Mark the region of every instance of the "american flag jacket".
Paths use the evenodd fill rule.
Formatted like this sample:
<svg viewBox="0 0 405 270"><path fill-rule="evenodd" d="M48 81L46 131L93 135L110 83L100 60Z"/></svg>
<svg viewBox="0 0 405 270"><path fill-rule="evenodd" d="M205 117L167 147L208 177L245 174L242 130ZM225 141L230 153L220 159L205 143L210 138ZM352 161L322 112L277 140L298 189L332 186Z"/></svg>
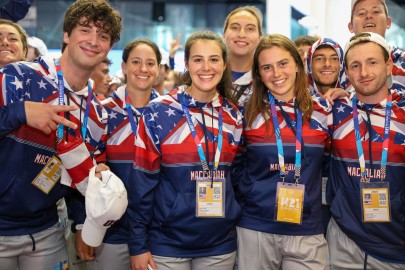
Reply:
<svg viewBox="0 0 405 270"><path fill-rule="evenodd" d="M332 152L329 178L327 186L327 197L332 215L342 231L366 253L382 261L401 263L405 263L405 182L404 178L405 172L405 99L395 91L391 89L392 97L392 111L389 135L388 153L385 182L389 182L389 194L391 206L391 222L363 222L362 217L360 191L360 169L353 120L352 101L348 98L336 100L333 109L333 119ZM371 182L381 182L381 173L380 169L386 108L386 99L370 109L367 105L359 101L356 105L359 114L358 119L360 127L360 136L363 149L367 175ZM368 121L371 125L370 129L366 128ZM369 119L366 111L369 111ZM372 163L369 161L372 156Z"/></svg>
<svg viewBox="0 0 405 270"><path fill-rule="evenodd" d="M231 182L231 164L239 148L242 129L242 116L235 106L217 94L212 101L207 103L199 103L186 92L187 86L181 86L169 93L154 100L147 106L139 123L138 131L135 148L135 179L129 183L129 224L131 228L131 236L129 244L130 255L141 254L149 250L154 255L177 257L198 257L211 256L229 253L236 250L236 224L240 215L240 208L235 199ZM207 159L211 166L218 144L218 116L222 106L223 130L223 143L220 155L219 164L216 174L223 178L225 194L224 205L225 216L221 218L196 218L196 181L194 176L203 170L196 145L182 109L182 104L188 108L197 134L201 141ZM205 151L207 144L209 155ZM204 132L208 140L204 139Z"/></svg>
<svg viewBox="0 0 405 270"><path fill-rule="evenodd" d="M274 234L303 236L304 235L314 235L323 233L321 210L322 163L325 157L324 153L330 142L330 128L332 121L331 106L317 94L312 95L314 109L310 119L303 122L302 130L301 171L301 176L298 183L305 185L302 219L302 224L279 222L275 221L276 191L277 183L281 182L280 171L276 138L271 117L264 118L260 113L256 118L251 127L246 126L244 133L246 142L245 173L238 185L238 189L241 194L240 200L242 208L242 216L238 225L243 228ZM280 106L276 105L278 123L280 128L286 173L285 182L295 183L294 175L296 152L296 136L288 121L295 126L297 121L294 106L295 98L287 102L278 99ZM270 106L267 96L263 101ZM285 112L286 119L281 111L280 105ZM266 127L266 121L268 125L268 131Z"/></svg>
<svg viewBox="0 0 405 270"><path fill-rule="evenodd" d="M108 114L107 132L106 165L109 166L110 170L118 176L123 182L126 188L128 187L128 183L133 176L134 148L135 135L131 126L126 107L125 97L126 85L123 85L117 89L113 95L101 102L103 104ZM123 214L125 215L118 221L113 224L111 228L108 229L104 238L103 242L111 244L124 244L128 242L129 236L129 231L127 225L127 214ZM131 104L131 110L134 116L134 119L140 119L145 107L141 108L134 108ZM159 94L156 90L152 89L150 100L157 98Z"/></svg>
<svg viewBox="0 0 405 270"><path fill-rule="evenodd" d="M7 65L0 70L1 93L0 98L0 147L1 151L0 158L0 235L23 235L35 233L50 227L58 221L56 202L67 194L71 188L61 185L59 180L47 195L31 183L44 167L48 160L55 155L56 143L56 132L47 135L39 130L29 127L26 123L24 105L24 101L44 102L50 104L58 104L58 82L54 60L40 57L34 63L24 62L18 62ZM101 162L104 158L103 154L105 147L105 112L97 100L92 97L86 135L84 139L87 148L93 157ZM65 114L66 118L78 125L76 130L65 130L65 140L81 137L81 130L88 92L86 88L77 92L73 92L65 80L64 98L65 104L76 105L79 109Z"/></svg>

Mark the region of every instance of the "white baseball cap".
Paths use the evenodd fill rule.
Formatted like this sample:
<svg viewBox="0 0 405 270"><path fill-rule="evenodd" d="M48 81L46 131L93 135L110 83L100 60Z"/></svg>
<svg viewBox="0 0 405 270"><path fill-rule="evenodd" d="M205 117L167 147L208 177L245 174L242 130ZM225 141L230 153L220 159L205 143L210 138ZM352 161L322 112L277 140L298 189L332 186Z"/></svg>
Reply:
<svg viewBox="0 0 405 270"><path fill-rule="evenodd" d="M390 47L384 37L376 33L370 32L362 32L352 37L348 43L346 45L344 50L344 54L346 57L347 52L355 45L365 41L373 42L379 45L388 53L388 54L390 58L391 51ZM392 74L387 77L388 87L391 87L392 83L392 75Z"/></svg>
<svg viewBox="0 0 405 270"><path fill-rule="evenodd" d="M84 242L90 246L95 247L99 246L102 242L107 229L116 221L120 219L125 212L128 204L127 192L120 178L119 178L109 170L101 172L102 178L101 180L95 176L95 166L90 171L89 179L85 197L86 213L87 216L82 231L82 237Z"/></svg>
<svg viewBox="0 0 405 270"><path fill-rule="evenodd" d="M34 36L30 36L29 38L28 36L27 42L29 46L36 48L39 52L41 56L44 56L48 54L48 50L46 44L40 39Z"/></svg>

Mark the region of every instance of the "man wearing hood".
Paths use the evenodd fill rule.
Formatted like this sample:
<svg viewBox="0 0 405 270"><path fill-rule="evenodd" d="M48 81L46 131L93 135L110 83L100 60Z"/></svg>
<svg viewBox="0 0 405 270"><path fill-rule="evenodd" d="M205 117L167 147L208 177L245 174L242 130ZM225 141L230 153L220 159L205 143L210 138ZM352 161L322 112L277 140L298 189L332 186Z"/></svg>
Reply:
<svg viewBox="0 0 405 270"><path fill-rule="evenodd" d="M317 93L322 96L331 88L345 88L345 77L343 61L343 51L339 44L330 38L321 38L314 43L309 51L306 62L307 66L308 80L308 84L311 94Z"/></svg>

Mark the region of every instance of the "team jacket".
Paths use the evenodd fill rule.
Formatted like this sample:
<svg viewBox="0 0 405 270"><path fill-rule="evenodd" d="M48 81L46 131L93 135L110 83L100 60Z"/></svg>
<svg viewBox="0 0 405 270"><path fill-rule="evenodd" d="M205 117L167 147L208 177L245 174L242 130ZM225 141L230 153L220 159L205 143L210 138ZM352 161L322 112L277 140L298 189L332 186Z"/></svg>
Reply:
<svg viewBox="0 0 405 270"><path fill-rule="evenodd" d="M56 140L55 131L48 135L26 125L24 101L33 101L51 104L58 104L57 76L54 61L44 58L38 58L35 63L23 62L14 63L6 66L0 70L1 93L0 98L0 117L1 121L0 146L1 151L0 158L0 235L23 235L35 233L50 227L58 221L56 203L60 198L64 197L71 188L62 185L58 181L48 195L41 191L31 183L40 172L48 160L55 154ZM91 102L86 139L85 137L86 146L91 154L99 160L103 159L102 153L105 147L104 141L105 137L104 110L93 97ZM66 114L65 117L79 125L77 130L68 130L65 134L65 139L67 133L68 140L74 137L81 137L81 129L87 98L87 87L79 92L73 92L65 80L65 104L74 104L80 109Z"/></svg>
<svg viewBox="0 0 405 270"><path fill-rule="evenodd" d="M233 90L232 88L233 95L237 98L239 106L244 106L244 105L248 100L251 94L253 89L252 84L252 74L250 70L249 72L247 72L241 77L233 81Z"/></svg>
<svg viewBox="0 0 405 270"><path fill-rule="evenodd" d="M107 161L106 165L109 166L110 170L118 176L122 181L127 189L128 187L128 183L132 175L134 155L134 145L135 135L131 126L126 107L125 99L126 85L125 85L118 88L112 96L102 101L108 114L107 135L107 140L106 157ZM129 231L127 225L127 214L123 214L125 215L111 227L107 231L103 242L113 244L123 244L128 242L129 236ZM133 112L136 123L139 122L135 119L140 119L144 108L135 108L131 105L131 111ZM159 96L158 92L153 89L151 93L150 100L152 100Z"/></svg>
<svg viewBox="0 0 405 270"><path fill-rule="evenodd" d="M346 76L344 68L344 64L343 51L339 44L333 40L329 38L321 38L314 43L309 51L306 62L307 67L306 72L307 70L308 82L308 87L311 94L319 93L319 91L313 77L312 64L312 57L314 53L319 46L324 45L328 45L335 50L339 58L340 68L338 77L336 83L334 87L337 88L341 88L345 89L347 84L350 83L346 80Z"/></svg>
<svg viewBox="0 0 405 270"><path fill-rule="evenodd" d="M391 222L363 222L362 217L360 193L360 170L353 121L352 101L347 99L336 100L333 110L333 122L334 129L332 141L332 153L329 179L327 187L327 197L332 215L342 231L360 247L363 251L380 260L390 262L405 263L405 183L404 179L405 171L405 99L393 91L392 115L390 126L387 167L387 174L385 182L389 182L389 187L391 208ZM365 109L365 104L358 102L357 106L359 117L360 133L367 173L372 182L380 182L380 169L385 117L386 99L369 111L371 121L369 121ZM371 122L371 133L368 133L367 122ZM372 156L373 167L370 166L370 152ZM371 139L371 149L368 147Z"/></svg>
<svg viewBox="0 0 405 270"><path fill-rule="evenodd" d="M230 167L238 148L242 130L242 116L235 106L222 97L217 95L210 103L201 103L192 98L185 90L188 86L181 86L169 93L154 100L148 105L139 124L138 132L135 149L135 180L129 183L129 205L128 210L130 218L131 234L129 246L131 256L150 251L155 255L174 257L200 257L217 255L229 253L236 250L236 231L235 226L241 213L240 208L235 199L231 182ZM209 160L211 164L218 144L218 119L219 107L223 107L223 144L217 172L221 174L225 182L225 218L196 218L196 183L194 177L202 168L196 145L184 115L181 103L189 109L198 136L201 140L202 146L206 155L206 143L209 149ZM203 139L205 131L209 142ZM203 124L202 111L204 115L206 125Z"/></svg>
<svg viewBox="0 0 405 270"><path fill-rule="evenodd" d="M323 233L321 214L321 190L322 164L324 156L324 150L329 142L329 131L328 127L331 122L331 106L316 93L313 97L314 110L310 119L303 123L302 134L301 177L298 182L305 185L302 225L275 221L276 190L277 182L281 182L277 146L271 117L264 119L260 113L253 123L252 127L245 127L246 150L245 177L240 177L239 188L241 194L242 216L238 226L249 229L273 234L292 235L314 235ZM278 106L276 106L283 146L286 171L286 182L294 183L295 156L296 136L287 124ZM278 101L294 125L296 120L294 109L294 100L288 102ZM269 133L266 128L267 121ZM264 102L268 103L267 97Z"/></svg>

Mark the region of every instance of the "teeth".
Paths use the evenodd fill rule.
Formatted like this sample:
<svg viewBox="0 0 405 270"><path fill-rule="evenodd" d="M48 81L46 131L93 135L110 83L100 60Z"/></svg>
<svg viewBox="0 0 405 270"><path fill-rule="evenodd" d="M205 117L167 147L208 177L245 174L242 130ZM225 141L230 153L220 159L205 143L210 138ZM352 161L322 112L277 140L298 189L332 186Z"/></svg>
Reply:
<svg viewBox="0 0 405 270"><path fill-rule="evenodd" d="M11 53L11 51L7 50L1 50L0 52L1 54L6 53Z"/></svg>
<svg viewBox="0 0 405 270"><path fill-rule="evenodd" d="M322 71L324 72L320 72L325 75L330 75L334 73L335 72L329 71Z"/></svg>
<svg viewBox="0 0 405 270"><path fill-rule="evenodd" d="M247 45L247 43L246 42L242 42L238 41L240 42L235 42L239 45Z"/></svg>
<svg viewBox="0 0 405 270"><path fill-rule="evenodd" d="M212 75L201 75L200 78L205 79L209 79L213 77Z"/></svg>
<svg viewBox="0 0 405 270"><path fill-rule="evenodd" d="M286 81L286 79L282 79L282 80L275 81L273 82L276 86L277 85L281 84Z"/></svg>
<svg viewBox="0 0 405 270"><path fill-rule="evenodd" d="M147 79L149 77L145 76L139 76L138 74L137 78L142 79Z"/></svg>
<svg viewBox="0 0 405 270"><path fill-rule="evenodd" d="M375 27L375 24L366 24L364 27L366 28L367 27Z"/></svg>

